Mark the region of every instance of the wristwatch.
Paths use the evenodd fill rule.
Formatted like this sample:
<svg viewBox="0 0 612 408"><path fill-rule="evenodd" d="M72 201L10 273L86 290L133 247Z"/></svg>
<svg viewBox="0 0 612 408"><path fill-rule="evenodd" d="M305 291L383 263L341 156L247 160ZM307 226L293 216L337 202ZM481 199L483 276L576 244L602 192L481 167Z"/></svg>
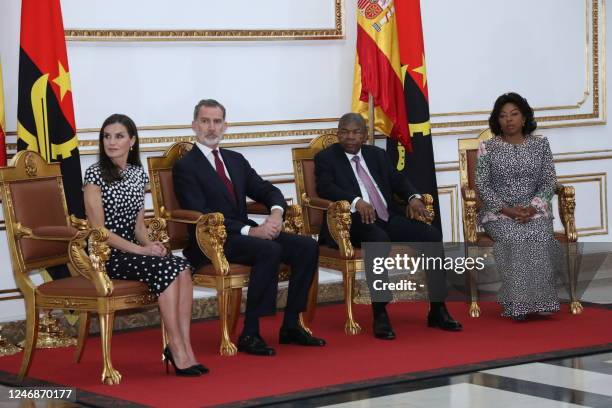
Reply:
<svg viewBox="0 0 612 408"><path fill-rule="evenodd" d="M413 199L415 198L421 200L422 200L422 196L419 194L413 194L413 195L409 197L408 202L409 202Z"/></svg>

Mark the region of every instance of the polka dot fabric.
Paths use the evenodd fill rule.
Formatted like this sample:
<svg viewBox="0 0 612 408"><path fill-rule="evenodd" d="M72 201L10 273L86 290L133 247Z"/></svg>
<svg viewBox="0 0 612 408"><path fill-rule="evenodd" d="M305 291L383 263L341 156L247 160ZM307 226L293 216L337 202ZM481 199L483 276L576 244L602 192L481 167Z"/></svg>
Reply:
<svg viewBox="0 0 612 408"><path fill-rule="evenodd" d="M84 183L100 186L105 220L105 227L116 234L131 242L138 243L135 234L136 219L138 214L144 207L144 195L145 187L149 180L147 175L142 167L129 164L121 173L122 179L108 184L102 179L101 170L97 163L87 169ZM185 259L173 256L162 257L139 255L121 251L112 247L110 258L106 266L107 272L112 279L136 280L146 283L152 292L159 295L177 278L180 272L191 266Z"/></svg>

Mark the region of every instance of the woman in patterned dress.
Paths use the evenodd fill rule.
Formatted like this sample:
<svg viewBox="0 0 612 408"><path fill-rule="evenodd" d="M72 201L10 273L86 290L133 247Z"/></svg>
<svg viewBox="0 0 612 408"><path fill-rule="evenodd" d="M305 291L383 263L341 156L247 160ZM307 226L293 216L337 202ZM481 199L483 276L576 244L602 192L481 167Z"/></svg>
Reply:
<svg viewBox="0 0 612 408"><path fill-rule="evenodd" d="M106 266L107 272L112 279L138 280L147 284L151 292L159 296L158 300L161 317L168 332L169 344L163 355L174 365L176 375L193 376L201 375L209 370L197 362L190 341L190 332L193 292L191 269L187 260L170 255L162 243L149 241L144 221L144 193L148 178L139 158L139 143L136 126L130 118L121 114L113 114L103 122L99 135L99 161L87 169L84 182L84 196L87 218L93 227L106 227L110 232L108 242L111 248L111 254Z"/></svg>
<svg viewBox="0 0 612 408"><path fill-rule="evenodd" d="M533 137L532 133L536 128L533 111L525 99L516 93L506 93L497 99L489 119L489 125L494 137L479 146L476 176L476 186L483 206L479 214L479 222L494 241L493 251L502 284L497 298L504 309L503 315L518 320L524 320L529 313L557 312L560 306L555 286L557 267L556 259L559 255L560 247L553 235L553 220L551 200L555 190L556 178L551 150L547 138Z"/></svg>

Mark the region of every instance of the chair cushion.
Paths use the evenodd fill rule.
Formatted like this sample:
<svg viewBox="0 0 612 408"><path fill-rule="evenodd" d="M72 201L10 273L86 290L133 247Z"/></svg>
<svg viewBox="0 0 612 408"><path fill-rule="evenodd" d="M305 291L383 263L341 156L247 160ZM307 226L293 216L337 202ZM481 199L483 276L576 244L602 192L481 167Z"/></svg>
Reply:
<svg viewBox="0 0 612 408"><path fill-rule="evenodd" d="M80 276L78 277L70 277L47 282L42 284L37 287L37 293L47 296L82 297L99 297L93 283L86 278ZM144 283L139 281L119 280L112 280L113 288L112 297L118 296L147 294L149 291L148 286Z"/></svg>
<svg viewBox="0 0 612 408"><path fill-rule="evenodd" d="M249 275L251 267L250 266L232 263L229 263L229 275ZM212 276L217 276L216 272L212 264L208 264L199 268L195 273L196 274Z"/></svg>
<svg viewBox="0 0 612 408"><path fill-rule="evenodd" d="M336 258L341 259L341 257L339 249L334 249L329 247L325 245L320 245L319 248L319 253L321 257ZM359 248L354 247L354 259L360 259L363 257L362 250L363 249Z"/></svg>
<svg viewBox="0 0 612 408"><path fill-rule="evenodd" d="M35 228L43 226L67 226L66 213L63 202L63 193L57 179L54 177L13 182L10 185L10 192L14 205L15 221L29 228ZM67 256L68 246L66 242L43 241L25 238L19 241L24 261L27 263L45 259ZM31 205L34 203L44 203L44 205Z"/></svg>

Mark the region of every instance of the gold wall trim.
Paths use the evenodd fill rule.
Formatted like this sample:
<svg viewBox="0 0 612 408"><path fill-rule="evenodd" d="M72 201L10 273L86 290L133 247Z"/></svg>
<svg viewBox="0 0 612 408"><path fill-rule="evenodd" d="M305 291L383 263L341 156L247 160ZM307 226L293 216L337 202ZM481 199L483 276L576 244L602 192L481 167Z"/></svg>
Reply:
<svg viewBox="0 0 612 408"><path fill-rule="evenodd" d="M451 232L451 236L452 242L459 242L459 237L458 232L460 229L459 221L460 219L459 215L458 196L458 185L448 185L444 186L438 186L438 196L449 195L450 199L450 212Z"/></svg>
<svg viewBox="0 0 612 408"><path fill-rule="evenodd" d="M228 128L239 127L270 126L274 125L297 124L324 123L329 123L338 122L340 118L308 118L306 119L285 119L279 120L257 121L231 122L227 122ZM178 130L191 129L191 124L170 124L168 125L163 125L141 126L137 127L138 132L154 130L152 131L167 130ZM77 134L86 133L98 133L100 129L98 128L77 128ZM17 131L9 131L5 133L10 136L17 136Z"/></svg>
<svg viewBox="0 0 612 408"><path fill-rule="evenodd" d="M599 225L597 226L579 227L576 228L579 237L599 235L608 235L608 219L607 196L607 173L586 173L584 174L578 174L558 175L557 177L559 181L565 184L596 183L599 191L599 202L600 210ZM581 203L581 198L577 196L576 201L577 207L579 210ZM577 217L580 211L576 211Z"/></svg>
<svg viewBox="0 0 612 408"><path fill-rule="evenodd" d="M162 30L97 29L85 28L74 29L70 28L65 30L65 36L68 41L258 41L281 40L336 40L345 38L344 21L342 0L334 0L334 27L319 29L232 29L206 30L184 30L180 29Z"/></svg>

